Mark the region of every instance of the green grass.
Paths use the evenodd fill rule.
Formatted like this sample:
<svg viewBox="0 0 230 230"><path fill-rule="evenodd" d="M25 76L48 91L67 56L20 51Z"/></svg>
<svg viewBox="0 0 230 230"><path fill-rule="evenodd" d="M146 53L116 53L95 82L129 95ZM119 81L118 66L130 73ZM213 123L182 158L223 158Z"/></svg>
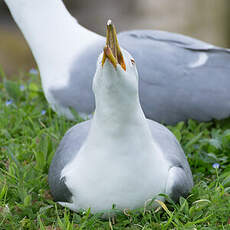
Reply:
<svg viewBox="0 0 230 230"><path fill-rule="evenodd" d="M53 155L63 135L74 123L59 117L48 107L40 86L39 76L26 73L27 80L23 82L25 89L19 87L23 84L19 80L15 82L4 80L0 84L0 229L18 229L68 229L131 229L135 230L144 229L230 229L230 120L201 123L190 121L186 124L182 122L170 128L177 137L186 153L194 176L195 185L190 196L186 199L181 199L178 205L169 200L159 209L141 209L118 214L114 223L110 220L104 220L98 215L91 215L89 210L84 213L75 213L54 203L50 195L47 180L48 169ZM215 162L221 166L217 169L212 167Z"/></svg>

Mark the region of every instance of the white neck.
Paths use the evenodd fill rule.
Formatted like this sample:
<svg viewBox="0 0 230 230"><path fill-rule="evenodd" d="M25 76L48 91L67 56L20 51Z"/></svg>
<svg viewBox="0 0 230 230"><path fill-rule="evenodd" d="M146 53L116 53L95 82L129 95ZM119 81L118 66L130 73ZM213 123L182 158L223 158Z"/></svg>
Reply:
<svg viewBox="0 0 230 230"><path fill-rule="evenodd" d="M60 65L70 65L73 58L78 54L92 42L101 36L89 31L81 26L77 22L69 13L61 0L5 0L5 1L9 8L12 15L25 37L33 53L33 54L42 73L42 69L55 68Z"/></svg>
<svg viewBox="0 0 230 230"><path fill-rule="evenodd" d="M105 95L102 99L100 94L95 94L96 103L96 107L94 115L92 120L91 127L89 134L88 139L86 143L93 146L103 144L103 142L111 143L115 143L115 145L126 145L125 140L127 140L127 145L130 146L130 142L128 140L132 142L136 142L138 146L142 145L151 146L152 148L152 138L150 130L147 121L141 108L138 95L132 95L131 100L127 97L122 99L118 97L111 96ZM138 140L137 142L133 140ZM116 152L116 149L113 150ZM110 145L113 146L113 144Z"/></svg>

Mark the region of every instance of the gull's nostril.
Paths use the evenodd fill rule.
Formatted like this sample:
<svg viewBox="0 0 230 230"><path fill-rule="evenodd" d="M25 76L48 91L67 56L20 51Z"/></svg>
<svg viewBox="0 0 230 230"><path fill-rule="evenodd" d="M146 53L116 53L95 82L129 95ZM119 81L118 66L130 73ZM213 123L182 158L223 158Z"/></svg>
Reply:
<svg viewBox="0 0 230 230"><path fill-rule="evenodd" d="M133 59L131 59L131 63L134 65L135 64L135 60Z"/></svg>

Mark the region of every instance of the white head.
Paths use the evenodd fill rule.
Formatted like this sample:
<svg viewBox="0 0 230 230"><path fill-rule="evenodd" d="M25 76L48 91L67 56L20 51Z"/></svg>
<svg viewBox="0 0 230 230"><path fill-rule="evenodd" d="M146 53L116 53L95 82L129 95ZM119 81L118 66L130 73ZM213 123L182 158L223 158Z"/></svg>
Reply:
<svg viewBox="0 0 230 230"><path fill-rule="evenodd" d="M124 57L124 61L126 65L126 70L123 69L121 65L117 62L116 68L107 57L103 65L103 57L104 53L101 53L98 59L97 64L96 72L94 76L93 86L93 90L96 97L100 97L101 94L104 97L112 97L116 96L116 99L121 100L132 100L133 98L138 96L138 75L135 62L131 55L127 51L122 49L122 53Z"/></svg>
<svg viewBox="0 0 230 230"><path fill-rule="evenodd" d="M98 59L96 71L94 78L93 85L93 90L95 95L96 103L96 110L100 108L101 109L105 110L106 108L110 110L129 110L133 108L138 104L139 106L138 87L138 74L135 62L132 56L125 50L120 48L116 38L116 34L114 26L110 23L111 24L107 24L107 44L104 49L104 52L101 53Z"/></svg>

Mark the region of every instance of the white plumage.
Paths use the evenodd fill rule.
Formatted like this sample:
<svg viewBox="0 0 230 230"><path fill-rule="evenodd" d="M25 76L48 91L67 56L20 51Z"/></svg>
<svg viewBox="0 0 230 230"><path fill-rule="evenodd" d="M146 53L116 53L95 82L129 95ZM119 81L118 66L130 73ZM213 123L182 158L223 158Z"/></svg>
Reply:
<svg viewBox="0 0 230 230"><path fill-rule="evenodd" d="M72 128L66 135L62 141L52 162L49 174L49 181L51 189L55 199L62 205L75 211L84 210L91 208L92 213L107 211L111 209L114 204L118 210L133 209L144 206L145 202L150 199L156 198L164 200L159 194L163 193L169 195L176 201L179 197L187 194L193 185L191 172L183 152L175 138L169 130L157 123L146 119L140 105L138 93L138 74L133 59L129 53L122 49L126 66L126 72L118 63L116 68L109 62L108 57L103 67L102 64L102 55L99 57L93 83L93 89L96 101L96 109L89 127L87 122L82 124L78 131L78 125ZM79 143L75 149L70 147L76 144L73 140L75 135L85 136L83 129L87 129L87 136ZM66 186L70 193L68 201L63 200L61 194L64 189L59 183L64 181L64 186ZM55 165L58 162L71 155L71 159L57 172ZM166 145L162 143L166 141Z"/></svg>

